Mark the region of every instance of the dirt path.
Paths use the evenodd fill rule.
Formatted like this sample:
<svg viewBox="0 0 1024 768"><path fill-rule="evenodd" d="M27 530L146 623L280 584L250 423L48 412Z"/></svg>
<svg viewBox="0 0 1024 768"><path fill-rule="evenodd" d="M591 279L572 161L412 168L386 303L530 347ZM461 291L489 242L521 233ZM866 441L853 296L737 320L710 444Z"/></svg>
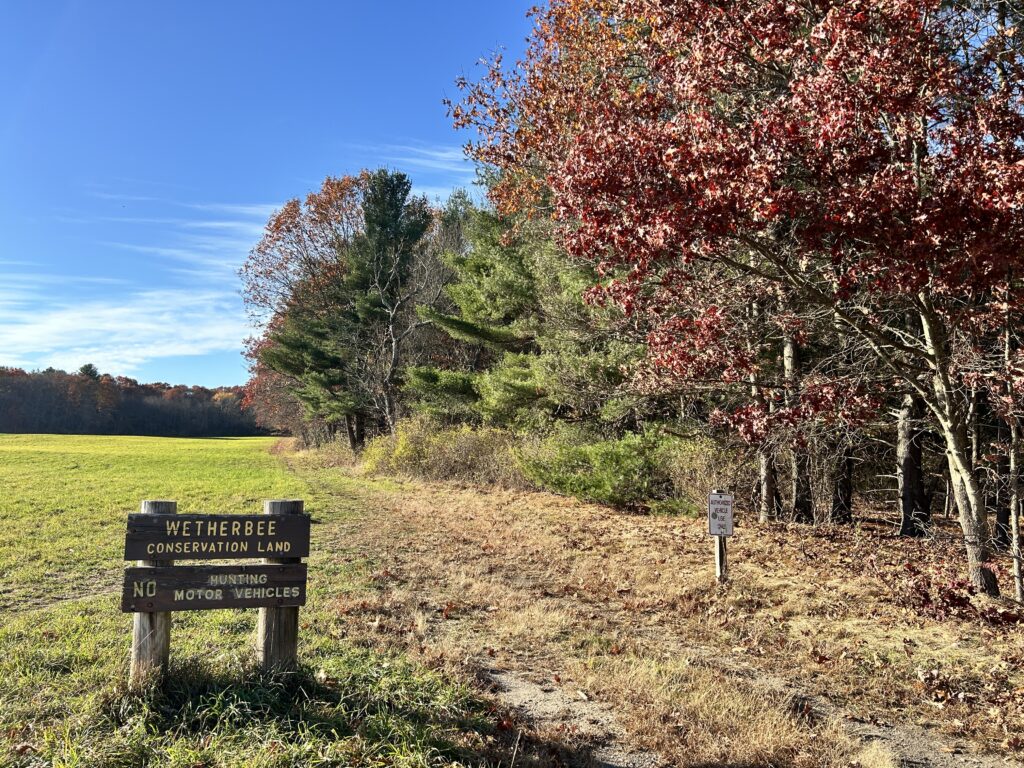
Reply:
<svg viewBox="0 0 1024 768"><path fill-rule="evenodd" d="M48 577L44 585L32 584L7 587L0 587L0 616L7 612L12 614L44 609L54 605L102 596L120 594L121 590L122 570L112 570L96 576L89 581L87 588L82 589L81 580L56 574Z"/></svg>
<svg viewBox="0 0 1024 768"><path fill-rule="evenodd" d="M732 768L760 766L975 766L985 768L1010 765L1024 703L1012 697L1024 691L1019 662L1023 636L1018 629L996 634L963 623L926 621L892 605L879 580L859 565L854 546L883 551L884 541L853 542L809 554L794 533L741 529L733 542L733 582L723 589L714 585L706 535L701 523L675 518L632 517L552 495L407 483L352 523L336 527L320 543L337 557L366 564L372 588L338 597L335 607L350 635L366 643L400 648L433 665L481 680L515 716L524 738L517 764L668 765ZM949 692L921 682L920 671L937 663Z"/></svg>
<svg viewBox="0 0 1024 768"><path fill-rule="evenodd" d="M664 763L663 759L654 753L637 751L626 744L620 724L610 706L592 700L581 691L574 696L551 684L542 685L531 681L522 674L512 672L487 671L484 676L493 683L493 692L505 707L515 711L524 718L534 732L571 733L575 741L583 743L584 747L576 750L576 758L585 757L585 762L600 768L656 768Z"/></svg>

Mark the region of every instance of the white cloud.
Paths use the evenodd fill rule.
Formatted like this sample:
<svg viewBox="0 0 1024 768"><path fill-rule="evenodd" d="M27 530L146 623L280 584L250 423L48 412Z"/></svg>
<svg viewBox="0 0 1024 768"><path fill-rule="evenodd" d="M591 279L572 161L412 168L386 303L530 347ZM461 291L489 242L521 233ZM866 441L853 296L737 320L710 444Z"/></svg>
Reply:
<svg viewBox="0 0 1024 768"><path fill-rule="evenodd" d="M115 192L113 193L100 190L93 190L88 193L99 199L113 201L136 202L159 202L161 198L147 195L141 195L127 194Z"/></svg>
<svg viewBox="0 0 1024 768"><path fill-rule="evenodd" d="M195 271L195 266L204 268L203 274L207 280L225 281L234 279L255 239L218 238L178 236L179 246L150 245L110 241L101 244L130 252L161 257L171 262L166 268L171 271L179 271L174 262L191 265L190 272Z"/></svg>
<svg viewBox="0 0 1024 768"><path fill-rule="evenodd" d="M50 366L72 370L89 361L107 373L131 374L147 363L161 358L216 353L238 353L251 330L240 299L237 271L260 236L267 219L279 206L270 204L192 203L152 199L162 207L137 216L91 216L80 219L64 218L65 223L88 225L103 221L114 226L105 227L107 239L98 245L146 258L147 287L138 287L116 278L84 277L44 274L26 263L0 262L0 364L36 369Z"/></svg>
<svg viewBox="0 0 1024 768"><path fill-rule="evenodd" d="M262 235L267 219L281 206L274 204L197 203L165 201L169 205L194 211L194 215L166 217L109 217L105 220L117 223L146 225L147 241L123 239L103 241L101 245L126 251L159 257L167 261L165 269L176 274L202 278L208 283L237 284L237 271L252 248ZM135 230L126 229L125 234L130 236Z"/></svg>
<svg viewBox="0 0 1024 768"><path fill-rule="evenodd" d="M384 160L397 163L401 166L408 166L438 171L464 176L473 174L473 165L465 156L462 148L452 147L434 147L403 145L385 145L379 148Z"/></svg>
<svg viewBox="0 0 1024 768"><path fill-rule="evenodd" d="M265 222L272 215L281 208L281 204L277 203L246 204L224 203L176 203L187 208L212 213L234 215L259 219Z"/></svg>
<svg viewBox="0 0 1024 768"><path fill-rule="evenodd" d="M265 220L257 221L223 220L195 220L183 222L182 226L190 229L227 231L240 233L246 235L253 243L262 236L265 226Z"/></svg>
<svg viewBox="0 0 1024 768"><path fill-rule="evenodd" d="M8 287L0 296L0 360L3 364L34 368L51 366L70 370L90 361L104 371L130 373L146 362L164 357L239 350L249 331L238 297L232 291L212 290L202 291L186 288L136 291L117 298L39 306L39 292L33 289L19 290Z"/></svg>
<svg viewBox="0 0 1024 768"><path fill-rule="evenodd" d="M347 145L349 149L359 154L370 167L385 163L399 170L408 172L413 179L417 191L430 190L444 191L442 195L429 195L444 197L456 188L470 186L476 178L474 165L465 155L462 147L446 145L403 144L381 144L377 145Z"/></svg>

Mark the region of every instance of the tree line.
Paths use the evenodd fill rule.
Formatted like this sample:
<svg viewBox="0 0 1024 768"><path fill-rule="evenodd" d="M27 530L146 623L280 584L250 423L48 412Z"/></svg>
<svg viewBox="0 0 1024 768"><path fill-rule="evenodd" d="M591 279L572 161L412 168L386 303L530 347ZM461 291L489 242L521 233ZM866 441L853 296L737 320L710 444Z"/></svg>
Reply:
<svg viewBox="0 0 1024 768"><path fill-rule="evenodd" d="M101 374L94 365L85 364L75 374L50 368L42 371L28 372L18 368L0 367L0 433L106 434L186 437L243 436L265 433L256 424L254 416L242 407L243 391L241 387L208 388L197 386L175 386L164 383L142 384L131 378Z"/></svg>
<svg viewBox="0 0 1024 768"><path fill-rule="evenodd" d="M246 298L262 328L250 351L255 369L247 394L263 422L325 440L341 434L358 451L370 434L394 431L403 415L423 411L444 422L540 433L572 427L600 439L701 433L743 451L757 469L750 500L762 521L848 524L859 500L892 498L904 536L926 535L938 506L958 515L970 583L979 591L997 594L1001 550L1011 549L1017 596L1023 600L1019 531L1024 288L1024 60L1023 7L1009 0L780 3L770 0L656 2L652 0L552 0L538 11L524 60L510 65L499 58L449 106L455 126L478 132L468 146L489 196L485 206L460 193L438 207L412 195L407 178L388 169L325 181L322 189L276 213L243 270Z"/></svg>

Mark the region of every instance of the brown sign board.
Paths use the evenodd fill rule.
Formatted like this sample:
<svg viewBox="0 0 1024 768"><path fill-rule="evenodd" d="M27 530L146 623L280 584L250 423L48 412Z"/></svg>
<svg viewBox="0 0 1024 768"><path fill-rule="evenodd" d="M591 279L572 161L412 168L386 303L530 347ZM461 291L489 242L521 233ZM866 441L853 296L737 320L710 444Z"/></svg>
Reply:
<svg viewBox="0 0 1024 768"><path fill-rule="evenodd" d="M129 514L128 519L124 560L196 560L250 558L300 558L309 556L310 536L310 518L304 514L278 515L258 514L254 515L144 514Z"/></svg>
<svg viewBox="0 0 1024 768"><path fill-rule="evenodd" d="M292 607L305 605L307 569L306 563L269 565L219 565L183 566L130 567L125 570L121 607L122 612L160 612L252 607Z"/></svg>

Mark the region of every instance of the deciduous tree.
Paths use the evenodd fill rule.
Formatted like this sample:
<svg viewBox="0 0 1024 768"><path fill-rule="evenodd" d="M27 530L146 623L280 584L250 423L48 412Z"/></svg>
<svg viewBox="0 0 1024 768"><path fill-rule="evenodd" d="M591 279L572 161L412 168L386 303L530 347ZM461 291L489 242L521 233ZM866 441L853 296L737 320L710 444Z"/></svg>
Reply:
<svg viewBox="0 0 1024 768"><path fill-rule="evenodd" d="M455 121L483 131L472 151L480 161L503 171L494 199L508 211L527 203L557 216L569 255L593 262L605 279L602 291L630 313L648 317L655 360L666 371L702 337L714 336L723 363L743 380L762 369L735 331L739 317L723 315L702 277L708 263L758 283L765 294L774 291L797 315L824 313L889 373L893 386L921 398L943 441L958 504L971 580L980 590L998 591L989 560L986 499L971 462L968 403L976 372L963 363L1009 315L1017 319L1024 296L1010 276L1024 269L1024 132L1020 61L993 5L914 0L794 3L777 0L743 0L725 4L703 0L554 0L540 13L524 62L509 71L498 61L453 110ZM818 413L840 413L863 394L840 381L805 381L798 402ZM685 323L671 298L679 286L696 282L706 294Z"/></svg>

